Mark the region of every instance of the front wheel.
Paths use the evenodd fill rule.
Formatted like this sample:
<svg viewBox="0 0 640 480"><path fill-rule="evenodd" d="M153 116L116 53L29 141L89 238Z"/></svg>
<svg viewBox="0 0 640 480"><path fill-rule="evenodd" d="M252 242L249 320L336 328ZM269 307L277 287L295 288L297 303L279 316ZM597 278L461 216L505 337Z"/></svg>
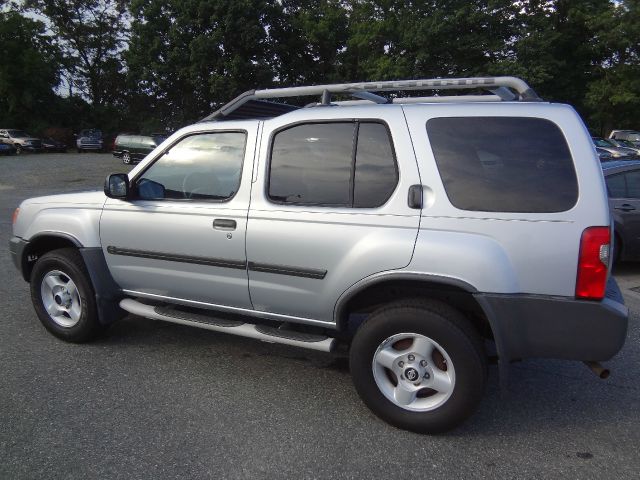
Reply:
<svg viewBox="0 0 640 480"><path fill-rule="evenodd" d="M131 164L131 158L129 153L128 152L124 152L122 155L122 159L124 164L128 165Z"/></svg>
<svg viewBox="0 0 640 480"><path fill-rule="evenodd" d="M63 340L76 343L85 342L91 340L100 334L104 327L99 323L94 292L85 266L81 256L77 250L68 248L52 251L42 256L36 263L32 271L30 283L32 301L37 314L42 324L50 333Z"/></svg>
<svg viewBox="0 0 640 480"><path fill-rule="evenodd" d="M357 332L352 344L350 354L350 365L355 387L364 403L379 417L396 427L420 433L439 433L457 426L475 411L482 397L486 380L486 359L479 336L464 316L444 303L419 299L394 302L373 312Z"/></svg>
<svg viewBox="0 0 640 480"><path fill-rule="evenodd" d="M16 148L16 152L14 152L18 155L22 154L23 150L21 145L17 145L15 146Z"/></svg>

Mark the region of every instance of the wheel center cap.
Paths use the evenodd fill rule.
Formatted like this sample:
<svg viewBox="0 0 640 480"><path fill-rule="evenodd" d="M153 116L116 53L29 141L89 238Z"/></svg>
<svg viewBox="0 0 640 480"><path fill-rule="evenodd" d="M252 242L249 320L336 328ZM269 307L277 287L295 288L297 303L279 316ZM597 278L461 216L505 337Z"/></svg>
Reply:
<svg viewBox="0 0 640 480"><path fill-rule="evenodd" d="M72 303L72 299L71 295L67 292L66 291L62 291L55 295L54 299L57 304L62 306L66 308L70 307Z"/></svg>
<svg viewBox="0 0 640 480"><path fill-rule="evenodd" d="M410 381L412 382L416 381L419 377L419 372L414 368L409 368L405 369L404 374L405 378Z"/></svg>

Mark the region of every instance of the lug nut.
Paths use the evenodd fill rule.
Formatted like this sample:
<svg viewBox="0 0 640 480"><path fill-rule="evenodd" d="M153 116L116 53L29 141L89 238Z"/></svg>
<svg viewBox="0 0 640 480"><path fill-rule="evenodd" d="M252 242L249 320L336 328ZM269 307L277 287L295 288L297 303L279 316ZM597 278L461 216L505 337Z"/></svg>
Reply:
<svg viewBox="0 0 640 480"><path fill-rule="evenodd" d="M413 354L409 354L408 356L408 360L411 362L415 360L415 356Z"/></svg>
<svg viewBox="0 0 640 480"><path fill-rule="evenodd" d="M427 366L427 362L426 360L422 360L420 363L420 364L422 367L426 367Z"/></svg>
<svg viewBox="0 0 640 480"><path fill-rule="evenodd" d="M398 365L401 369L404 365L405 364L404 361L400 361L399 360Z"/></svg>
<svg viewBox="0 0 640 480"><path fill-rule="evenodd" d="M425 379L429 379L430 377L429 373L427 372L425 372L424 377Z"/></svg>

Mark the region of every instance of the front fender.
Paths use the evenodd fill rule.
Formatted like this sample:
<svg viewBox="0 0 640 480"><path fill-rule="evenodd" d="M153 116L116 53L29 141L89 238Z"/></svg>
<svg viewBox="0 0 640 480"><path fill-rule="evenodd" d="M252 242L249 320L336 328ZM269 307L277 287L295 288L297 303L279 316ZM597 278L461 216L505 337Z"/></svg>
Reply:
<svg viewBox="0 0 640 480"><path fill-rule="evenodd" d="M43 209L34 214L31 221L21 233L16 228L16 234L26 240L32 240L39 236L50 234L64 237L76 240L73 242L83 247L100 247L99 222L102 209L74 208L65 207L59 208L54 207ZM27 213L21 210L20 216Z"/></svg>

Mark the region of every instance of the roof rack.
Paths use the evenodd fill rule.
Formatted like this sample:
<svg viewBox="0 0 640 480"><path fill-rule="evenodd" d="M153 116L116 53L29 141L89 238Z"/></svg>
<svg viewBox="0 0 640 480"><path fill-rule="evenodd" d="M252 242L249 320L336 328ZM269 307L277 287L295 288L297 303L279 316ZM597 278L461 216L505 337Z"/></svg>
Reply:
<svg viewBox="0 0 640 480"><path fill-rule="evenodd" d="M542 101L533 89L524 81L515 77L472 77L471 78L425 79L333 84L310 86L305 86L246 91L201 121L221 120L239 117L231 114L249 101L260 101L266 99L320 95L320 102L308 106L329 105L348 105L370 103L386 104L391 103L402 103L478 101ZM467 95L444 97L435 96L429 97L420 97L388 98L372 92L430 90L444 90L446 89L483 89L491 91L492 95ZM347 94L359 100L331 103L331 94Z"/></svg>

